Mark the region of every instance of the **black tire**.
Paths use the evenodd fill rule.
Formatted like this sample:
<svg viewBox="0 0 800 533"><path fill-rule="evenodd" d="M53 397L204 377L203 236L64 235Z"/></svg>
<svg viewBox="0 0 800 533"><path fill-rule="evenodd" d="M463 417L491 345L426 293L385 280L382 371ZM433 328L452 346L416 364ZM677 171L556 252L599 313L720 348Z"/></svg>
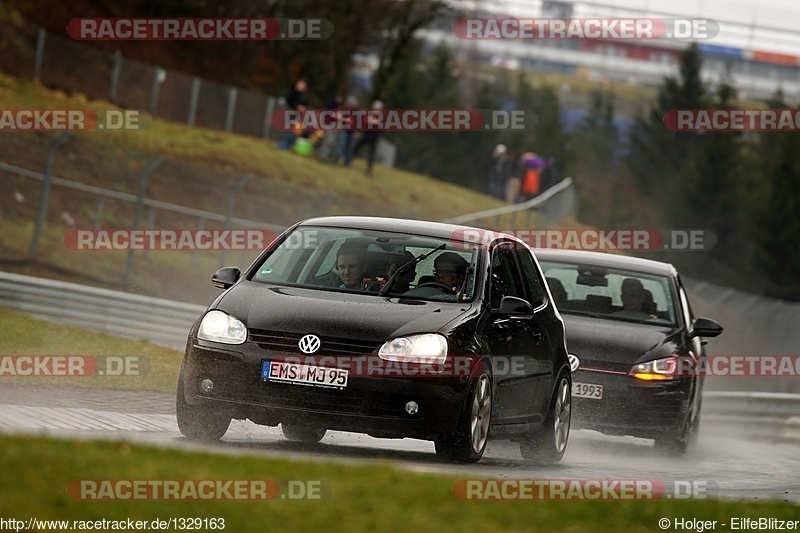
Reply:
<svg viewBox="0 0 800 533"><path fill-rule="evenodd" d="M179 381L176 400L176 416L179 429L183 435L191 439L206 442L212 442L219 441L229 428L231 421L231 417L224 413L211 411L199 405L195 406L188 404L185 400L183 380L183 375Z"/></svg>
<svg viewBox="0 0 800 533"><path fill-rule="evenodd" d="M566 374L562 374L559 378L550 406L548 415L541 429L530 436L527 440L520 443L520 449L523 459L529 463L539 465L550 465L559 463L563 457L567 446L571 421L571 383Z"/></svg>
<svg viewBox="0 0 800 533"><path fill-rule="evenodd" d="M292 424L282 423L280 427L285 438L292 441L308 443L317 443L321 441L326 434L327 430L322 428Z"/></svg>
<svg viewBox="0 0 800 533"><path fill-rule="evenodd" d="M468 400L459 422L459 428L456 433L443 435L435 441L435 448L437 456L447 460L471 463L477 462L482 458L488 439L491 420L492 400L492 382L490 374L486 369L476 378L470 391Z"/></svg>
<svg viewBox="0 0 800 533"><path fill-rule="evenodd" d="M671 456L678 457L683 456L695 447L699 438L700 420L700 411L695 417L688 416L681 431L676 434L666 434L656 437L654 443L654 448L659 451Z"/></svg>

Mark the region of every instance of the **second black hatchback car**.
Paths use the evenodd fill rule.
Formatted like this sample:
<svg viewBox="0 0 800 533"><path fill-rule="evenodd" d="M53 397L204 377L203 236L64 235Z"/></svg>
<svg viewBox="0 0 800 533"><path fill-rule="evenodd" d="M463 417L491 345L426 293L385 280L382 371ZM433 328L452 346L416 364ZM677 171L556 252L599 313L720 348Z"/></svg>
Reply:
<svg viewBox="0 0 800 533"><path fill-rule="evenodd" d="M571 378L562 320L553 304L536 259L524 242L505 236L471 242L468 237L481 232L460 226L384 218L332 217L308 220L289 229L271 244L243 274L236 268L220 269L212 281L226 290L192 327L180 375L177 398L177 418L181 432L189 437L216 440L224 435L232 419L248 419L258 424L281 427L286 438L317 443L329 429L362 432L376 437L432 439L439 457L468 462L481 460L489 436L517 441L526 460L538 463L559 462L566 448L571 417Z"/></svg>

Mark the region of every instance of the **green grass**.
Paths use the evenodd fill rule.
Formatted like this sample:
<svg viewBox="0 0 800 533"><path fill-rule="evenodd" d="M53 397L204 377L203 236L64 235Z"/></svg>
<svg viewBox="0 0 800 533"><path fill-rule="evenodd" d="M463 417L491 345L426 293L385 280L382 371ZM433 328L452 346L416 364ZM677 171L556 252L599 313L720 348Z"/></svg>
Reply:
<svg viewBox="0 0 800 533"><path fill-rule="evenodd" d="M614 501L598 502L576 501L461 501L453 495L454 481L465 476L445 476L403 471L388 465L347 465L260 457L219 455L152 448L125 443L95 442L0 436L0 467L4 473L0 489L0 518L80 520L122 519L149 520L176 517L225 518L225 531L423 531L561 531L580 532L603 531L626 532L658 531L658 519L679 517L729 522L730 517L800 519L800 507L781 502L749 503L714 501ZM67 486L74 480L320 480L327 497L319 500L291 501L92 501L74 499L67 494ZM716 531L728 530L718 526Z"/></svg>
<svg viewBox="0 0 800 533"><path fill-rule="evenodd" d="M177 382L182 356L180 352L161 347L142 341L133 341L77 328L47 322L33 318L25 314L0 308L0 356L29 355L51 356L55 355L90 356L99 358L112 357L138 357L138 375L113 376L103 375L80 377L32 377L28 376L0 377L0 386L5 383L32 385L50 385L55 384L81 387L104 388L127 390L150 390L174 393Z"/></svg>

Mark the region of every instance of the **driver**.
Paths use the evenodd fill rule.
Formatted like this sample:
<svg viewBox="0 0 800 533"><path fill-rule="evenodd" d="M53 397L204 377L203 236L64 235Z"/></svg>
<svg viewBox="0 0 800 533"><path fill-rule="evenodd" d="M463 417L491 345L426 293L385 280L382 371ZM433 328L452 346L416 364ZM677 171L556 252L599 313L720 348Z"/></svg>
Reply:
<svg viewBox="0 0 800 533"><path fill-rule="evenodd" d="M339 288L344 288L352 290L360 290L362 287L363 278L367 268L365 258L365 249L360 246L345 243L338 250L336 256L336 269L342 282Z"/></svg>
<svg viewBox="0 0 800 533"><path fill-rule="evenodd" d="M463 283L467 273L468 263L463 257L454 252L444 252L435 259L433 274L436 282L451 288L454 292L458 291Z"/></svg>

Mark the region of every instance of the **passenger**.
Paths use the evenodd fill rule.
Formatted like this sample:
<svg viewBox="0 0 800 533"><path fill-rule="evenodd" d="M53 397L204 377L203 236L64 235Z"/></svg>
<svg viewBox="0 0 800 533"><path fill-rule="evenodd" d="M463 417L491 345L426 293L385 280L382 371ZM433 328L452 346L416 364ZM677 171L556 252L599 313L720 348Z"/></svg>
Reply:
<svg viewBox="0 0 800 533"><path fill-rule="evenodd" d="M567 301L568 295L562 283L559 279L551 277L547 277L546 280L555 304L557 307Z"/></svg>
<svg viewBox="0 0 800 533"><path fill-rule="evenodd" d="M416 277L415 265L400 275L393 283L391 288L391 292L400 293L410 290L410 285ZM413 261L415 258L411 252L405 251L401 257L390 262L387 266L387 280L392 277L399 268L409 262Z"/></svg>
<svg viewBox="0 0 800 533"><path fill-rule="evenodd" d="M644 289L643 292L643 302L641 306L641 311L647 314L652 318L658 318L658 310L651 291Z"/></svg>
<svg viewBox="0 0 800 533"><path fill-rule="evenodd" d="M346 243L339 248L336 257L336 268L342 282L339 288L344 288L352 290L361 290L363 279L367 268L367 264L364 258L367 251L362 246L350 245Z"/></svg>
<svg viewBox="0 0 800 533"><path fill-rule="evenodd" d="M437 257L434 262L434 269L433 273L436 282L440 283L452 288L453 292L457 292L463 284L467 271L468 263L463 257L456 253L452 252L444 252Z"/></svg>

